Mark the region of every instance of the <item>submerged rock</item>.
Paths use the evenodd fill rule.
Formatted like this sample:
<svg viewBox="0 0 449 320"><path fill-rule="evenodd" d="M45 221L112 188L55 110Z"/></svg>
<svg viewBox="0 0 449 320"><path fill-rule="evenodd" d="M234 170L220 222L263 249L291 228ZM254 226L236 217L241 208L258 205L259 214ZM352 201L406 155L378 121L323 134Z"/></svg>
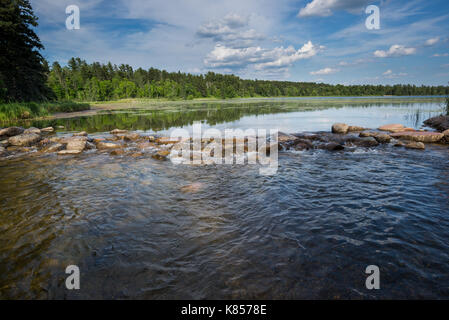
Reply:
<svg viewBox="0 0 449 320"><path fill-rule="evenodd" d="M332 125L332 133L342 134L346 134L348 132L349 126L347 124L341 123L336 123Z"/></svg>
<svg viewBox="0 0 449 320"><path fill-rule="evenodd" d="M204 187L204 185L203 184L199 182L197 182L181 187L180 190L184 193L195 193L201 191Z"/></svg>
<svg viewBox="0 0 449 320"><path fill-rule="evenodd" d="M4 136L9 137L18 135L23 133L24 131L25 130L21 127L7 127L9 128L0 129L0 136Z"/></svg>
<svg viewBox="0 0 449 320"><path fill-rule="evenodd" d="M8 139L8 143L13 146L30 146L40 141L41 139L40 135L33 133L31 133L27 134L24 133L22 134L11 137Z"/></svg>

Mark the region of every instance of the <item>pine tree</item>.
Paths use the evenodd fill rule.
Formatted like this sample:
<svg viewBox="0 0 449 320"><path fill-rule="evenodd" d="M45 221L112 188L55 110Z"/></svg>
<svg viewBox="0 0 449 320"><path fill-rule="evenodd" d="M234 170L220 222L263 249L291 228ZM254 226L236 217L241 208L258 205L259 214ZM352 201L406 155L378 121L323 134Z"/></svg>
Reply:
<svg viewBox="0 0 449 320"><path fill-rule="evenodd" d="M48 66L39 51L43 49L42 45L39 38L32 29L38 25L36 17L28 0L0 0L0 98L9 101L30 101L43 100L49 97L50 92L46 84Z"/></svg>

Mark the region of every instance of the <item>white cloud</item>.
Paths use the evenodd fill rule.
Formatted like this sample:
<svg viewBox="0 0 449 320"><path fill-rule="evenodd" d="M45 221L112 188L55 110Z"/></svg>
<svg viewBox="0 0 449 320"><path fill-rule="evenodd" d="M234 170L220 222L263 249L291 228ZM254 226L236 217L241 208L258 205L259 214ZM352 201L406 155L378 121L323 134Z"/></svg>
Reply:
<svg viewBox="0 0 449 320"><path fill-rule="evenodd" d="M400 56L411 55L416 53L416 48L408 47L406 47L402 45L397 45L397 44L391 46L388 51L381 50L377 50L374 52L374 56L377 57L382 58L394 56Z"/></svg>
<svg viewBox="0 0 449 320"><path fill-rule="evenodd" d="M313 44L311 41L309 41L297 50L292 45L286 48L282 47L277 47L273 49L266 49L259 46L255 47L239 48L233 48L218 44L215 47L207 56L204 60L204 64L208 67L213 68L244 68L251 65L256 70L261 70L273 68L285 69L292 65L295 61L310 58L316 55L322 48Z"/></svg>
<svg viewBox="0 0 449 320"><path fill-rule="evenodd" d="M405 76L409 75L406 73L395 73L390 69L389 69L382 74L385 78L392 79Z"/></svg>
<svg viewBox="0 0 449 320"><path fill-rule="evenodd" d="M392 70L390 69L383 73L384 76L391 75L392 74Z"/></svg>
<svg viewBox="0 0 449 320"><path fill-rule="evenodd" d="M426 40L425 44L428 46L431 46L435 44L439 41L439 37L434 37L436 38L431 38L427 40Z"/></svg>
<svg viewBox="0 0 449 320"><path fill-rule="evenodd" d="M336 69L327 67L322 69L315 71L310 72L311 75L326 75L338 72L340 70Z"/></svg>
<svg viewBox="0 0 449 320"><path fill-rule="evenodd" d="M334 10L346 10L352 12L358 11L364 7L369 1L365 0L313 0L298 12L298 17L317 16L324 17L332 15Z"/></svg>
<svg viewBox="0 0 449 320"><path fill-rule="evenodd" d="M440 53L442 54L436 53L438 54L434 54L433 57L445 57L449 56L449 53Z"/></svg>

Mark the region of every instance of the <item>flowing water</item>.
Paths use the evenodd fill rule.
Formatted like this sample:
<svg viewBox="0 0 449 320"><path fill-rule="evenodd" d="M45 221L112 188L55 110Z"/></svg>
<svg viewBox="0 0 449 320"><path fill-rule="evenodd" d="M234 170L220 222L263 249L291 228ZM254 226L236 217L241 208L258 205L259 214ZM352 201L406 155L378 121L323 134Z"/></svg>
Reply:
<svg viewBox="0 0 449 320"><path fill-rule="evenodd" d="M62 298L215 299L228 298L251 299L344 298L359 299L382 298L449 298L449 148L441 145L429 145L425 151L411 150L384 145L373 149L358 149L353 152L331 152L320 150L279 153L279 169L274 176L261 176L257 167L249 165L185 166L144 158L116 157L100 153L90 153L62 158L55 155L0 159L0 298ZM36 126L65 125L64 131L85 130L94 136L117 127L150 132L167 133L175 127L191 128L193 121L202 121L205 127L228 128L277 128L283 132L328 131L334 121L376 128L385 123L401 123L418 129L425 118L441 113L441 106L436 102L406 103L357 103L320 106L297 102L267 101L259 104L222 104L193 106L181 112L174 110L149 111L144 109L126 110L83 118L66 119L29 123ZM65 288L65 267L72 264L77 265L81 273L81 289L70 291ZM376 264L380 269L380 290L366 290L365 267Z"/></svg>

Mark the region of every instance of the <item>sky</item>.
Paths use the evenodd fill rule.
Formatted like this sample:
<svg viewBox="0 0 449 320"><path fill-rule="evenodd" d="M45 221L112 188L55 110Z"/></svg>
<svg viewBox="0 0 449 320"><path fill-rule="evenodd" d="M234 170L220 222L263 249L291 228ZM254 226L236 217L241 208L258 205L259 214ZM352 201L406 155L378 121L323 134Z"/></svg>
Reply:
<svg viewBox="0 0 449 320"><path fill-rule="evenodd" d="M384 84L447 85L449 80L449 0L389 0L377 1L355 0L306 0L300 1L282 0L41 0L30 0L32 6L40 21L36 31L46 49L41 53L51 63L58 60L64 66L71 57L79 57L90 63L96 61L104 63L125 64L146 69L153 67L173 72L206 73L210 71L221 73L232 73L246 79L260 79L317 82L336 84ZM71 30L66 29L66 8L70 5L77 5L80 11L80 28ZM379 29L368 29L365 23L372 13L365 11L370 4L379 7Z"/></svg>

